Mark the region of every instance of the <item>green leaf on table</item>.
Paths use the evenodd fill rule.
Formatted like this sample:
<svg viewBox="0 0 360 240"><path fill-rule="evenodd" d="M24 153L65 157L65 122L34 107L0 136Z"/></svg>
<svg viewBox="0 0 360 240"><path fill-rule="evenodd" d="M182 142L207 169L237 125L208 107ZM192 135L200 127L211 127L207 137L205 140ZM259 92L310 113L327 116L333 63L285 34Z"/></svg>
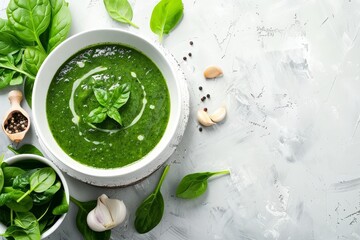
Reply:
<svg viewBox="0 0 360 240"><path fill-rule="evenodd" d="M3 70L1 74L0 75L0 89L7 87L10 83L12 79L15 72L11 70L10 70L1 69Z"/></svg>
<svg viewBox="0 0 360 240"><path fill-rule="evenodd" d="M34 85L34 79L28 78L25 79L24 88L24 95L27 102L31 109L32 103L32 92Z"/></svg>
<svg viewBox="0 0 360 240"><path fill-rule="evenodd" d="M50 0L50 3L52 11L52 18L49 27L47 31L48 32L47 37L48 43L47 41L46 48L48 53L50 52L57 46L66 39L70 31L71 24L72 20L71 14L68 5L68 3L63 0Z"/></svg>
<svg viewBox="0 0 360 240"><path fill-rule="evenodd" d="M28 72L34 76L36 76L36 75L47 55L37 47L27 47L24 52L23 57L23 66L24 70Z"/></svg>
<svg viewBox="0 0 360 240"><path fill-rule="evenodd" d="M107 116L119 123L122 126L122 120L119 112L117 110L126 104L130 96L130 84L123 84L121 85L113 85L110 89L106 90L101 88L94 88L94 93L95 97L100 105L100 106L92 110L86 118L85 120L89 123L100 123L105 120Z"/></svg>
<svg viewBox="0 0 360 240"><path fill-rule="evenodd" d="M182 179L178 186L176 190L176 196L180 198L187 199L191 199L196 198L200 196L206 191L208 184L208 179L213 176L215 175L230 174L230 172L228 171L221 171L219 172L207 172L195 173L187 175Z"/></svg>
<svg viewBox="0 0 360 240"><path fill-rule="evenodd" d="M23 83L23 76L19 74L17 74L17 76L12 78L12 79L9 84L10 86L19 85Z"/></svg>
<svg viewBox="0 0 360 240"><path fill-rule="evenodd" d="M170 167L171 166L167 165L164 170L158 184L153 193L150 194L141 204L137 209L135 215L136 216L134 224L136 231L141 234L149 232L151 230L159 224L162 218L164 210L164 201L160 189Z"/></svg>
<svg viewBox="0 0 360 240"><path fill-rule="evenodd" d="M78 208L78 210L76 218L76 225L80 233L83 235L84 239L89 240L109 240L111 235L111 230L107 230L103 232L96 232L90 229L88 225L86 224L87 222L87 217L88 213L94 209L97 205L97 200L94 200L86 202L81 202L72 197L71 196L71 200Z"/></svg>
<svg viewBox="0 0 360 240"><path fill-rule="evenodd" d="M15 149L12 145L8 145L8 149L12 151L13 153L18 154L33 154L41 156L43 156L42 152L37 148L34 146L30 144L25 144L20 147L21 148Z"/></svg>
<svg viewBox="0 0 360 240"><path fill-rule="evenodd" d="M46 30L49 25L51 17L51 8L49 0L10 0L7 9L7 15L9 23L10 28L14 30L19 38L25 41L34 41L41 45L39 38L40 34L41 34Z"/></svg>
<svg viewBox="0 0 360 240"><path fill-rule="evenodd" d="M131 21L133 17L133 13L132 8L130 4L127 0L104 0L104 4L107 11L111 18L112 18L117 21L128 24L136 28L138 28L138 26L136 25Z"/></svg>
<svg viewBox="0 0 360 240"><path fill-rule="evenodd" d="M150 27L153 32L158 35L159 35L160 42L164 34L169 34L177 25L180 21L183 15L183 5L182 0L161 0L154 8L151 17L150 23Z"/></svg>

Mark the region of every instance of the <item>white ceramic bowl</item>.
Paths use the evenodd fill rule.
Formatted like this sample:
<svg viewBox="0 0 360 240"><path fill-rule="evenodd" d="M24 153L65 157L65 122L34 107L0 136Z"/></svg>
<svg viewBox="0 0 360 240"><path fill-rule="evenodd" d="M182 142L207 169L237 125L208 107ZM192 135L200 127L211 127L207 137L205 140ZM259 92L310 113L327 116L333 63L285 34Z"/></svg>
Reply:
<svg viewBox="0 0 360 240"><path fill-rule="evenodd" d="M60 179L66 195L68 204L69 204L70 198L69 189L65 178L62 172L55 166L53 162L43 157L37 155L29 154L19 154L21 155L16 155L5 160L3 161L11 165L24 161L33 160L40 162L54 169L54 170L59 177ZM41 239L43 239L47 237L53 233L61 224L65 218L67 214L66 213L61 216L58 219L52 226L41 235ZM0 224L0 233L2 233L6 231L6 226L1 223Z"/></svg>
<svg viewBox="0 0 360 240"><path fill-rule="evenodd" d="M189 96L184 75L179 65L170 53L164 49L161 45L155 42L152 43L144 38L126 31L115 29L100 29L85 32L75 35L69 38L57 47L46 59L42 65L37 75L33 91L33 99L32 103L33 111L33 121L37 135L45 152L54 162L58 167L72 177L93 185L113 187L114 186L124 186L132 184L148 176L162 165L174 151L181 139L185 129L188 120L189 110ZM46 113L46 98L49 86L56 72L63 63L72 56L81 50L89 46L102 43L117 43L131 47L141 52L151 59L158 67L166 80L169 90L171 107L168 125L162 138L155 148L140 160L132 164L120 168L108 169L100 169L84 165L76 161L66 154L56 142L51 133L48 123Z"/></svg>

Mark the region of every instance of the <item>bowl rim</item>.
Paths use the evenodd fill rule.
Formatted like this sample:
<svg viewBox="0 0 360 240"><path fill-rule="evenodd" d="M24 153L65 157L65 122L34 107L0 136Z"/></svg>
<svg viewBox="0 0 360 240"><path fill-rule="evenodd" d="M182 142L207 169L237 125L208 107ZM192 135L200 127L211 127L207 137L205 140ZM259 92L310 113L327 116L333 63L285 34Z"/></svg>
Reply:
<svg viewBox="0 0 360 240"><path fill-rule="evenodd" d="M50 159L55 158L54 163L71 176L94 185L99 185L103 186L103 184L98 184L93 180L84 180L84 177L80 177L76 176L77 169L81 167L81 174L86 175L85 178L89 177L110 178L133 174L145 167L149 165L158 158L161 153L171 145L175 145L171 141L179 131L176 126L178 126L180 121L185 120L185 126L180 129L182 133L175 146L180 142L188 120L189 102L189 94L187 89L185 77L179 65L171 53L165 49L162 45L156 42L152 42L145 37L139 34L120 29L108 28L103 29L94 29L78 33L72 36L60 44L45 60L40 69L36 79L41 78L44 73L43 72L47 65L55 61L57 54L62 51L76 39L93 34L103 34L107 32L119 34L123 34L132 39L136 39L143 42L160 56L163 60L171 74L174 81L175 89L177 96L177 106L171 105L169 120L164 134L157 145L146 155L142 158L132 163L122 167L107 169L91 167L74 160L63 151L60 146L54 146L58 149L55 151L46 141L42 141L42 146L47 149L46 153L49 153ZM33 120L36 132L40 140L45 140L42 127L37 117L37 108L36 103L38 102L36 93L40 87L45 88L39 83L42 81L35 81L33 92L33 106L34 118ZM104 36L104 41L101 41L83 46L77 47L76 53L89 46L104 43L116 43L131 47L141 52L156 64L153 59L136 46L131 45L130 41L122 41L115 39L111 41ZM148 176L163 164L176 148L171 147L171 153L163 160L159 161L155 167L143 177ZM115 184L104 184L107 186L115 186L128 185L129 183L141 180L137 178L126 183ZM160 144L166 134L168 141L164 144ZM176 109L178 111L173 118L172 122L170 122L171 116ZM157 150L156 156L148 157L155 149ZM65 61L71 57L69 53ZM65 162L63 161L65 154L67 158ZM56 74L51 72L52 76ZM186 87L180 86L180 83ZM69 165L69 160L72 165ZM170 125L175 126L171 128ZM59 148L61 155L59 155ZM182 109L186 105L184 110Z"/></svg>
<svg viewBox="0 0 360 240"><path fill-rule="evenodd" d="M57 175L60 179L66 195L67 202L70 206L70 193L68 185L66 180L65 177L60 169L50 160L44 157L38 155L32 154L18 154L3 160L5 161L2 161L11 165L15 163L20 162L24 160L35 160L43 163L51 167L55 171ZM51 227L41 234L41 239L43 239L51 235L57 229L58 229L64 220L67 214L68 213L63 213ZM1 222L0 223L1 226L4 226ZM6 227L3 228L6 229Z"/></svg>

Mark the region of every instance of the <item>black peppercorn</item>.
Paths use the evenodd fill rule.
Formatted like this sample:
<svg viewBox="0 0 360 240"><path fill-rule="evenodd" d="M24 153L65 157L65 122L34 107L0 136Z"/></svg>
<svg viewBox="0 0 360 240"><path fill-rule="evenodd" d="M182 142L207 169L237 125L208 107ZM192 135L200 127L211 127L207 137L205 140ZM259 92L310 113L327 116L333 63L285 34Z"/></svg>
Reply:
<svg viewBox="0 0 360 240"><path fill-rule="evenodd" d="M209 110L206 108L202 109L206 112Z"/></svg>
<svg viewBox="0 0 360 240"><path fill-rule="evenodd" d="M203 89L202 86L199 86L199 90L201 91Z"/></svg>
<svg viewBox="0 0 360 240"><path fill-rule="evenodd" d="M210 94L207 94L206 97L209 98L210 98Z"/></svg>
<svg viewBox="0 0 360 240"><path fill-rule="evenodd" d="M205 101L206 97L204 95L201 99L201 101Z"/></svg>
<svg viewBox="0 0 360 240"><path fill-rule="evenodd" d="M194 44L193 41L190 41L189 44L192 45Z"/></svg>
<svg viewBox="0 0 360 240"><path fill-rule="evenodd" d="M199 127L199 131L202 132L203 128L202 130L202 127Z"/></svg>
<svg viewBox="0 0 360 240"><path fill-rule="evenodd" d="M188 53L188 56L191 57L192 57L192 53Z"/></svg>
<svg viewBox="0 0 360 240"><path fill-rule="evenodd" d="M183 57L183 60L186 61L188 59L185 57Z"/></svg>

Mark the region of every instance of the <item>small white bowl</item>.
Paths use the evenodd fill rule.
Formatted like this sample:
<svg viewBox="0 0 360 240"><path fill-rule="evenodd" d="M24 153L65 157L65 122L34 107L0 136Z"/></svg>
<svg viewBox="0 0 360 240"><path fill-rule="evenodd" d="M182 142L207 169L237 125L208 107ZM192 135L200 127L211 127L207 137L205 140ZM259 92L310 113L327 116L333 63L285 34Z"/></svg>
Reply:
<svg viewBox="0 0 360 240"><path fill-rule="evenodd" d="M170 156L174 151L181 140L188 120L189 112L189 95L185 78L181 68L172 55L157 42L152 43L139 35L118 29L101 29L84 32L76 35L69 38L57 47L46 59L42 65L37 75L33 91L33 99L32 103L33 111L33 123L41 145L47 156L62 170L71 176L92 185L112 187L129 185L141 180L159 168ZM168 125L163 136L160 141L146 156L132 164L120 168L108 169L94 168L83 164L73 159L64 152L53 137L49 127L46 112L46 99L49 86L55 74L61 65L72 56L84 48L101 43L116 43L131 47L141 52L152 60L162 73L166 80L170 96L170 103L171 107Z"/></svg>
<svg viewBox="0 0 360 240"><path fill-rule="evenodd" d="M65 178L62 172L51 161L43 157L37 155L29 154L19 154L21 155L16 155L5 160L3 161L7 163L7 164L12 165L23 161L32 160L38 161L52 168L56 173L60 179L66 195L66 198L69 205L70 199L69 189ZM65 218L67 214L68 213L65 213L57 219L57 221L47 230L41 235L41 239L43 239L51 235L61 224ZM2 233L6 231L6 227L4 224L0 223L0 232Z"/></svg>

